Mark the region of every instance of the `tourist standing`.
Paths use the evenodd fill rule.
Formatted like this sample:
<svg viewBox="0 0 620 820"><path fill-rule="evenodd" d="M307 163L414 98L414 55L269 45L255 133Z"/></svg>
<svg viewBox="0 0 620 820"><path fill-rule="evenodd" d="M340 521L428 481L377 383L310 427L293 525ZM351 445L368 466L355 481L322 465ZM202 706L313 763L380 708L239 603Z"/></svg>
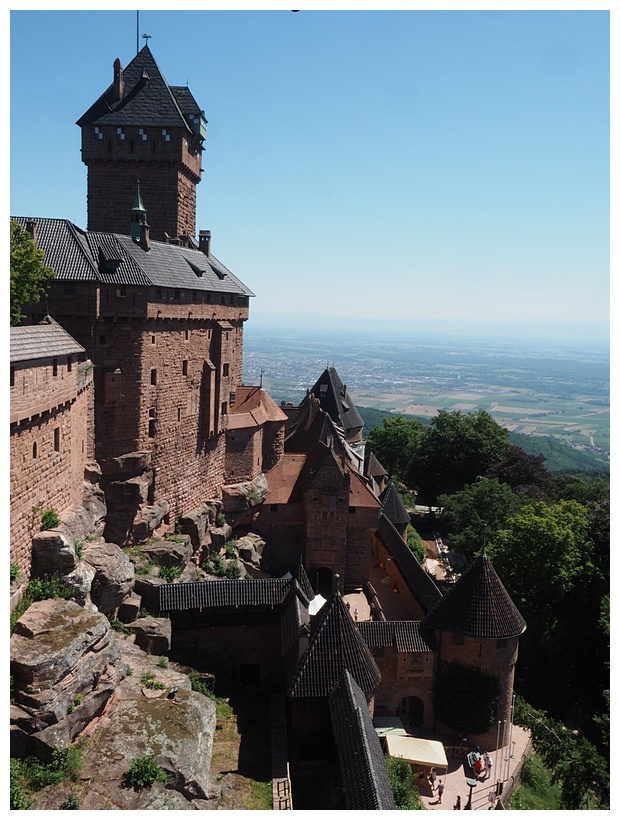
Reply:
<svg viewBox="0 0 620 820"><path fill-rule="evenodd" d="M460 795L459 795L453 808L455 810L461 810L461 799Z"/></svg>
<svg viewBox="0 0 620 820"><path fill-rule="evenodd" d="M438 786L438 803L442 803L442 797L444 790L444 784L440 779Z"/></svg>
<svg viewBox="0 0 620 820"><path fill-rule="evenodd" d="M429 780L431 788L431 791L434 792L435 785L437 777L435 768L433 767L432 766L429 776Z"/></svg>

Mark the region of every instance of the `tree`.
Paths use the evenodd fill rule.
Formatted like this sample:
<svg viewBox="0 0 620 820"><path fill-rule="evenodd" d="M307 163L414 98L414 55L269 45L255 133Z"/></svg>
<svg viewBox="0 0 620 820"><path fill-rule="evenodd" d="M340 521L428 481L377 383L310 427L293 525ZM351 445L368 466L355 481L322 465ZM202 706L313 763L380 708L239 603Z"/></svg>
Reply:
<svg viewBox="0 0 620 820"><path fill-rule="evenodd" d="M554 502L556 495L556 491L552 476L544 466L545 456L529 454L516 445L510 445L505 458L502 462L490 466L486 473L489 478L497 478L511 487L514 491L535 501Z"/></svg>
<svg viewBox="0 0 620 820"><path fill-rule="evenodd" d="M492 541L496 532L506 524L507 519L523 505L523 499L506 484L502 483L496 478L478 477L474 483L451 495L439 496L438 504L442 509L440 517L440 524L450 548L469 556L480 551L484 544Z"/></svg>
<svg viewBox="0 0 620 820"><path fill-rule="evenodd" d="M374 427L370 432L367 439L367 444L380 462L391 478L396 477L403 480L408 473L411 462L422 438L424 427L420 422L414 419L408 420L401 416L389 418L383 418L383 427Z"/></svg>
<svg viewBox="0 0 620 820"><path fill-rule="evenodd" d="M55 274L52 269L43 265L44 251L38 248L28 232L15 221L11 221L10 226L10 322L11 326L17 325L26 316L21 312L24 306L38 302L46 293L50 283Z"/></svg>
<svg viewBox="0 0 620 820"><path fill-rule="evenodd" d="M435 502L439 495L453 493L474 482L478 476L484 475L490 466L503 460L509 446L507 439L508 431L496 423L485 410L468 413L440 410L424 433L412 460L407 483L420 490L420 500L429 503Z"/></svg>

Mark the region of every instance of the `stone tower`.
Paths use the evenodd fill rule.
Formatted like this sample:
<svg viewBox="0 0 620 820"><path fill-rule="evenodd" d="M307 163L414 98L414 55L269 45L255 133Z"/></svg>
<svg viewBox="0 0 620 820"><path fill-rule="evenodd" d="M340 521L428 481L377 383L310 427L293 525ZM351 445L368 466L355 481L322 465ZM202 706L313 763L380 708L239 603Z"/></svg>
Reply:
<svg viewBox="0 0 620 820"><path fill-rule="evenodd" d="M131 216L138 186L148 214L151 239L162 241L196 233L196 185L200 182L202 170L202 152L207 120L187 87L169 86L146 45L124 70L118 57L114 62L113 83L77 122L82 132L82 159L88 169L88 231L130 234Z"/></svg>
<svg viewBox="0 0 620 820"><path fill-rule="evenodd" d="M452 662L479 669L483 672L497 677L500 685L500 699L497 720L503 724L510 724L515 665L517 660L519 639L526 628L526 623L511 599L488 558L484 553L469 565L459 580L432 609L423 621L424 625L435 631L438 647L436 659L439 667L444 668ZM489 749L495 747L497 727L493 725L487 732L476 737L475 742ZM449 732L456 727L438 726L439 730Z"/></svg>

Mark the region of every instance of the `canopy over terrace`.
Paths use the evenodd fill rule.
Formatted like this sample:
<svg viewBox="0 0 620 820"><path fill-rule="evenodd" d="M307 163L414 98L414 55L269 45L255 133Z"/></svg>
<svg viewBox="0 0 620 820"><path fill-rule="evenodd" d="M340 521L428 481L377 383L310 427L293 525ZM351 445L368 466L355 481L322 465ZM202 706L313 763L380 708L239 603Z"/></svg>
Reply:
<svg viewBox="0 0 620 820"><path fill-rule="evenodd" d="M448 769L448 763L442 742L388 733L384 736L388 756L402 758L413 764L429 767Z"/></svg>

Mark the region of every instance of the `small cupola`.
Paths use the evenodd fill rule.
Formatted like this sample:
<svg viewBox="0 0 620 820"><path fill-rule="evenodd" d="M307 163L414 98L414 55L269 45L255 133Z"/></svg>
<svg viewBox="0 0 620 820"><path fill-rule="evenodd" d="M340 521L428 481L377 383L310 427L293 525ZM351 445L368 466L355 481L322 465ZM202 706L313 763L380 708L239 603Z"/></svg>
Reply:
<svg viewBox="0 0 620 820"><path fill-rule="evenodd" d="M143 226L147 226L147 213L141 198L140 190L138 181L136 197L132 206L130 228L130 235L134 240L138 241L143 233Z"/></svg>

